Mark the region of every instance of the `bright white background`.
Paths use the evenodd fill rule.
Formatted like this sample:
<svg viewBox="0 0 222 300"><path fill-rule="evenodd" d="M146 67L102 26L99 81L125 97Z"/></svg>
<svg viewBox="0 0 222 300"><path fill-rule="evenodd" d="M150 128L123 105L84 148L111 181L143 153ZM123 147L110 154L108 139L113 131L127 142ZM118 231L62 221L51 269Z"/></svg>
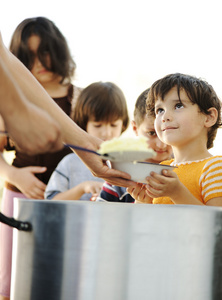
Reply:
<svg viewBox="0 0 222 300"><path fill-rule="evenodd" d="M95 81L112 81L119 85L127 99L130 115L132 116L134 104L138 95L156 80L169 73L180 72L204 78L214 87L220 98L222 98L222 83L221 79L222 61L222 45L221 41L222 33L221 0L188 0L184 1L176 0L139 0L135 1L129 0L64 0L60 1L42 0L35 1L29 0L8 0L1 3L0 12L0 28L6 47L16 26L25 18L37 16L44 16L54 21L67 39L73 56L77 64L77 69L74 83L83 87ZM211 152L215 154L222 154L222 133L220 129L215 145Z"/></svg>

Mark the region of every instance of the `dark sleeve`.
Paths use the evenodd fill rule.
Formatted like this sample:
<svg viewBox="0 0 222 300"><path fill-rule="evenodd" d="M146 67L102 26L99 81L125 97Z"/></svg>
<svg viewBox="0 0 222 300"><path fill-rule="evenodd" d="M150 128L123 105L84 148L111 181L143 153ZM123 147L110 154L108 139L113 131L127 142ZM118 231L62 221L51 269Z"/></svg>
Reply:
<svg viewBox="0 0 222 300"><path fill-rule="evenodd" d="M127 193L126 188L111 185L107 182L106 181L103 185L102 189L98 198L97 197L97 201L101 201L103 200L111 202L123 202L134 203L135 200L133 199L129 193Z"/></svg>
<svg viewBox="0 0 222 300"><path fill-rule="evenodd" d="M110 185L108 182L105 182L103 185L102 189L98 198L100 198L100 202L101 200L101 199L106 201L115 202L119 202L119 196L117 192L115 190L115 186Z"/></svg>

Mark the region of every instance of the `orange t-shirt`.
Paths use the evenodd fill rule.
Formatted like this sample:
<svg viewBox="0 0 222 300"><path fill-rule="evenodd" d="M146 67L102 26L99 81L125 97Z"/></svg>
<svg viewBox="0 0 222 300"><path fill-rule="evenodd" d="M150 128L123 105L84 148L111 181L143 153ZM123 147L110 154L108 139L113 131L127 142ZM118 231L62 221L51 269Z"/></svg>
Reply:
<svg viewBox="0 0 222 300"><path fill-rule="evenodd" d="M173 170L178 176L180 180L198 200L205 204L211 199L218 197L222 197L222 156L214 156L201 160L196 161L179 163L179 164L174 163L174 160L166 161L162 162L162 164L171 165L178 167ZM168 197L160 197L158 198L154 198L153 201L154 204L174 204L172 200Z"/></svg>

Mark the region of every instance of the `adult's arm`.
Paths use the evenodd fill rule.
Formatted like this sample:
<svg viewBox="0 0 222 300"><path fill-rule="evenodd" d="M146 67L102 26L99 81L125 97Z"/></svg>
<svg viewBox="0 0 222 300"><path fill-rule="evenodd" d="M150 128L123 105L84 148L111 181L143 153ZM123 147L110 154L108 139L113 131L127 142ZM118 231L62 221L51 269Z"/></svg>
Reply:
<svg viewBox="0 0 222 300"><path fill-rule="evenodd" d="M17 83L11 75L0 53L0 113L4 120L5 128L16 143L17 147L21 148L26 152L31 154L36 152L55 151L62 148L62 140L59 125L50 115L40 109L28 100Z"/></svg>

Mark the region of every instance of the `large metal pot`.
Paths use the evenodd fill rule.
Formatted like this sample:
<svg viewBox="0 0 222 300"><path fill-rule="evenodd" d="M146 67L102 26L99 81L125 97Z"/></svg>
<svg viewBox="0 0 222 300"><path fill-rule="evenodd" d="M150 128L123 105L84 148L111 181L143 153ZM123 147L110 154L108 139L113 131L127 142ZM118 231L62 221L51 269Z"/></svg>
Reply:
<svg viewBox="0 0 222 300"><path fill-rule="evenodd" d="M222 299L222 209L211 207L172 205L161 205L108 203L76 201L48 201L20 199L15 199L15 209L14 218L26 222L30 222L32 226L32 231L27 232L14 229L12 284L11 298L15 300L110 300L203 300L217 300Z"/></svg>

